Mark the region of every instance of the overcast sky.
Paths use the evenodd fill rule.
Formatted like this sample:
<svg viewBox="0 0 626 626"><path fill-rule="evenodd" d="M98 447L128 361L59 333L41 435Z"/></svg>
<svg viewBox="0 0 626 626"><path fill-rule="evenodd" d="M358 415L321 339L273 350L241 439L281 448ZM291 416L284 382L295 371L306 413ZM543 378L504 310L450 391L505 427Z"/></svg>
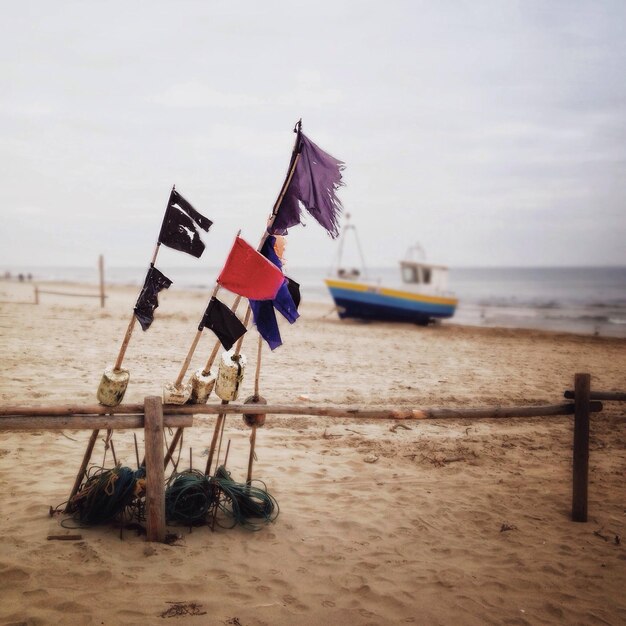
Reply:
<svg viewBox="0 0 626 626"><path fill-rule="evenodd" d="M3 186L0 235L0 268L33 265L94 265L100 252L111 267L148 264L172 183L197 208L216 223L204 239L208 247L200 263L220 266L238 228L255 247L285 174L293 142L292 126L302 116L304 132L318 145L346 163L342 201L356 224L368 265L393 265L415 241L421 243L431 261L457 266L626 264L626 1L597 1L340 1L63 2L4 2L0 42L0 168ZM328 264L337 246L312 219L291 231L286 255L293 266ZM199 263L181 253L164 251L164 265Z"/></svg>

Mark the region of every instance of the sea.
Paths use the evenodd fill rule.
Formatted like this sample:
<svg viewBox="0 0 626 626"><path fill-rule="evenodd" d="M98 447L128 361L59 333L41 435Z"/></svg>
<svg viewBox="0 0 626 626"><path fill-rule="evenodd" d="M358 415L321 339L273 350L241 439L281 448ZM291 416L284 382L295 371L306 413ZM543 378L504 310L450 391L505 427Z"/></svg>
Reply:
<svg viewBox="0 0 626 626"><path fill-rule="evenodd" d="M450 268L448 286L451 293L458 297L459 303L455 316L443 323L496 327L537 329L626 338L626 266L614 267L545 267L523 268L502 267L478 268ZM26 276L30 273L33 280L98 283L97 267L48 267L0 267L0 277L10 272L14 279L20 272ZM303 299L328 304L330 312L333 302L322 280L329 275L327 268L288 267L286 273L300 283ZM198 267L160 268L175 282L171 289L180 288L210 292L220 268ZM142 286L146 267L106 267L105 281L112 284ZM399 271L397 267L368 268L368 277L383 285L398 285Z"/></svg>

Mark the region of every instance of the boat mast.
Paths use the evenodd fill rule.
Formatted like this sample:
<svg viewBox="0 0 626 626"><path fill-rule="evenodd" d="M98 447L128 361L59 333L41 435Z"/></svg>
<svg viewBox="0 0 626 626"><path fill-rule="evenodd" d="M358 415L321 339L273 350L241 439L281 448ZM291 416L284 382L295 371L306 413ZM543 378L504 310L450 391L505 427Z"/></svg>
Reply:
<svg viewBox="0 0 626 626"><path fill-rule="evenodd" d="M338 251L335 260L330 269L330 274L339 272L346 237L349 230L351 230L354 234L360 259L363 277L367 279L368 275L364 257L355 225L350 223L351 214L347 213L345 215L346 221L343 227L341 236L339 242Z"/></svg>

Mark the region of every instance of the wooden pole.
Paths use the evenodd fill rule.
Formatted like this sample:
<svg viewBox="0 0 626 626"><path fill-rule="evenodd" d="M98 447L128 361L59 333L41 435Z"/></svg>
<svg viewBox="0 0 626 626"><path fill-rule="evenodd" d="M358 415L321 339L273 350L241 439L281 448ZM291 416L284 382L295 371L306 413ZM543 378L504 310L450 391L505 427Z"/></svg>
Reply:
<svg viewBox="0 0 626 626"><path fill-rule="evenodd" d="M34 290L34 294L35 302L34 302L37 306L39 303L39 289L37 285L35 285Z"/></svg>
<svg viewBox="0 0 626 626"><path fill-rule="evenodd" d="M121 367L125 354L127 348L131 338L135 324L136 318L133 311L133 313L130 321L124 338L114 366L114 371L119 371Z"/></svg>
<svg viewBox="0 0 626 626"><path fill-rule="evenodd" d="M99 430L92 430L84 456L69 497L64 511L67 513L71 511L71 501L78 491L84 477L98 436Z"/></svg>
<svg viewBox="0 0 626 626"><path fill-rule="evenodd" d="M95 432L99 429L118 430L144 428L144 414L137 415L122 415L100 416L94 415L54 416L30 416L26 415L18 416L0 416L0 431L64 430L91 429ZM193 417L190 413L186 415L165 415L164 420L165 427L180 428L193 426Z"/></svg>
<svg viewBox="0 0 626 626"><path fill-rule="evenodd" d="M175 432L164 459L164 469L167 469L168 464L172 458L175 450L183 434L183 428L178 428Z"/></svg>
<svg viewBox="0 0 626 626"><path fill-rule="evenodd" d="M590 400L609 401L618 401L622 402L626 401L626 392L614 391L591 391L589 396ZM568 390L564 392L564 397L568 399L575 399L575 392L572 390Z"/></svg>
<svg viewBox="0 0 626 626"><path fill-rule="evenodd" d="M218 414L245 414L301 415L322 416L336 418L408 420L441 419L489 419L574 415L574 403L568 402L560 404L535 406L489 406L474 408L428 408L416 409L408 407L389 408L379 407L364 408L351 405L284 405L230 404L223 400L220 404L184 405L164 405L166 425L183 426L191 425L191 423L175 423L173 416L211 415ZM105 416L103 428L120 428L119 423L109 418L120 415L136 415L135 419L142 420L144 408L143 404L121 404L115 407L105 407L101 405L69 405L28 407L12 406L0 407L0 430L11 429L2 426L7 420L22 416L30 418L37 417L78 417L82 420L75 423L74 428L92 428L96 420L90 421L95 416ZM589 407L592 413L602 411L603 405L598 401L591 401ZM137 422L139 427L143 427L143 422Z"/></svg>
<svg viewBox="0 0 626 626"><path fill-rule="evenodd" d="M253 425L250 437L250 449L248 465L247 477L246 481L249 485L251 483L252 475L252 471L254 459L254 454L256 440L256 436L257 426Z"/></svg>
<svg viewBox="0 0 626 626"><path fill-rule="evenodd" d="M104 308L105 304L105 294L104 271L104 256L101 254L99 257L99 279L100 295L100 299L101 307Z"/></svg>
<svg viewBox="0 0 626 626"><path fill-rule="evenodd" d="M257 429L256 423L252 427L250 438L250 447L247 477L246 482L250 485L252 478L252 471L254 460ZM257 361L255 374L254 393L254 397L257 401L259 398L259 387L262 351L262 338L259 334L258 342Z"/></svg>
<svg viewBox="0 0 626 626"><path fill-rule="evenodd" d="M209 475L213 459L214 454L218 439L218 435L223 432L226 413L219 413L216 422L212 439L209 450L209 454L204 474ZM233 355L235 356L240 353L244 337L243 335L238 341ZM250 319L251 311L249 304L248 306L246 315L243 324L246 328ZM225 406L229 404L229 400L222 400L222 406ZM218 461L219 459L219 452L218 454ZM220 437L220 443L221 441L221 435Z"/></svg>
<svg viewBox="0 0 626 626"><path fill-rule="evenodd" d="M259 334L258 341L257 360L255 372L254 389L254 395L257 399L259 396L259 390L260 374L262 354L262 338Z"/></svg>
<svg viewBox="0 0 626 626"><path fill-rule="evenodd" d="M147 541L154 542L165 542L165 495L164 491L163 414L162 399L158 396L150 396L145 398L145 451L146 473L146 519Z"/></svg>
<svg viewBox="0 0 626 626"><path fill-rule="evenodd" d="M215 449L220 431L222 427L222 424L225 418L225 413L219 413L216 422L212 439L209 450L209 453L205 470L205 475L209 475L213 460ZM229 401L225 400L222 400L222 406L227 405Z"/></svg>
<svg viewBox="0 0 626 626"><path fill-rule="evenodd" d="M576 373L575 379L574 441L573 446L573 480L572 503L572 520L578 522L587 522L588 508L588 474L589 452L589 428L590 406L590 375L585 373Z"/></svg>
<svg viewBox="0 0 626 626"><path fill-rule="evenodd" d="M121 367L125 354L127 348L131 338L136 320L134 310L130 321L114 366L114 370L118 372ZM160 243L157 241L150 264L150 268L154 265L160 248Z"/></svg>
<svg viewBox="0 0 626 626"><path fill-rule="evenodd" d="M203 331L201 330L197 330L196 334L186 357L181 367L181 369L176 380L174 384L177 388L181 385L190 363Z"/></svg>

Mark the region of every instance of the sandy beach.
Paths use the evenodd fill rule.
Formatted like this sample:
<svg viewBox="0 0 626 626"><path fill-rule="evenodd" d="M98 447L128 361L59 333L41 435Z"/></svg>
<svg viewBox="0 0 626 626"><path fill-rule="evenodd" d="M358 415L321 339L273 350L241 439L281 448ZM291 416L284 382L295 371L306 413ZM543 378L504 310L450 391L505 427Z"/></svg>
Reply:
<svg viewBox="0 0 626 626"><path fill-rule="evenodd" d="M47 535L68 532L47 511L67 499L90 432L0 432L0 624L226 624L242 626L296 624L622 624L626 622L626 499L626 412L623 404L606 403L603 412L592 416L588 524L570 522L573 421L571 417L407 422L272 416L258 433L254 476L263 480L280 505L278 520L259 531L169 528L181 536L174 545L149 544L133 532L108 527L80 529L81 541L47 541ZM264 349L260 390L272 403L411 408L551 404L561 402L576 372L590 372L593 390L626 389L626 340L526 330L343 322L325 305L304 302L296 325L281 324L284 345L272 353ZM110 287L105 309L97 300L44 295L33 305L33 284L0 281L1 404L42 405L93 403L103 369L114 362L137 295L136 288ZM124 402L141 402L177 376L207 301L207 294L172 290L162 293L153 326L145 333L136 329L124 361L132 376ZM245 480L250 434L239 416L229 416L224 436L232 441L228 463L235 479ZM201 465L212 435L215 417L198 416L183 442ZM119 431L113 436L119 461L136 467L132 431ZM241 399L252 393L257 334L252 329L243 345L249 361ZM213 334L205 331L191 364L192 370L203 365L215 342ZM175 602L194 607L197 615L168 616ZM55 283L49 289L96 293L94 287ZM99 442L92 459L101 464L104 447Z"/></svg>

